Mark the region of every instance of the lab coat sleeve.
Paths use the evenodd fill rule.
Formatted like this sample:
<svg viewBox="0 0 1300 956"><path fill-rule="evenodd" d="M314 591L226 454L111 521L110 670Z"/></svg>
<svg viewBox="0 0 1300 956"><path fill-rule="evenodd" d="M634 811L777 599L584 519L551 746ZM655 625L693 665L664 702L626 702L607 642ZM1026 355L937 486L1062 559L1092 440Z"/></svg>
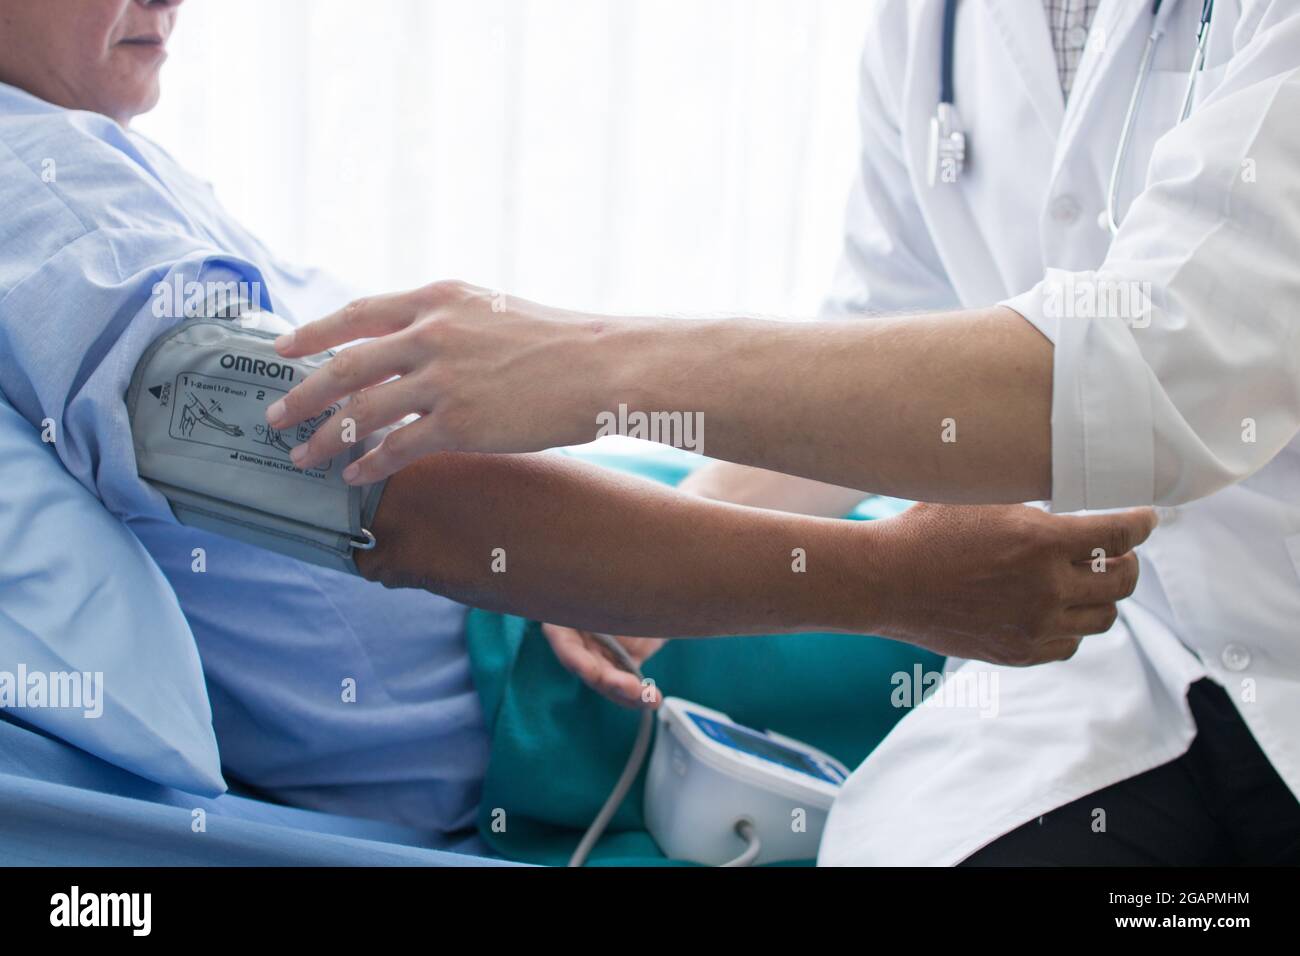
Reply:
<svg viewBox="0 0 1300 956"><path fill-rule="evenodd" d="M899 25L909 19L902 3L888 2L876 6L861 60L859 110L861 147L858 165L845 216L844 243L830 293L822 306L822 318L851 318L870 314L941 310L959 307L960 303L933 244L916 197L903 152L903 140L898 119L901 91L895 87L896 78L905 75Z"/></svg>
<svg viewBox="0 0 1300 956"><path fill-rule="evenodd" d="M265 290L260 272L249 262L213 249L194 239L168 232L95 229L73 239L28 274L0 300L0 386L11 403L50 439L65 467L123 521L142 516L174 521L164 498L138 477L124 395L134 368L149 344L186 314L175 290L213 288L212 283L243 282L252 290ZM271 308L263 292L258 305Z"/></svg>
<svg viewBox="0 0 1300 956"><path fill-rule="evenodd" d="M1053 510L1067 511L1153 504L1171 506L1191 502L1244 479L1263 467L1300 432L1300 191L1300 123L1300 17L1276 3L1248 39L1239 37L1221 85L1210 93L1187 121L1166 134L1154 147L1145 190L1135 199L1105 260L1098 272L1050 272L1034 289L1004 303L1027 318L1055 344L1052 414Z"/></svg>

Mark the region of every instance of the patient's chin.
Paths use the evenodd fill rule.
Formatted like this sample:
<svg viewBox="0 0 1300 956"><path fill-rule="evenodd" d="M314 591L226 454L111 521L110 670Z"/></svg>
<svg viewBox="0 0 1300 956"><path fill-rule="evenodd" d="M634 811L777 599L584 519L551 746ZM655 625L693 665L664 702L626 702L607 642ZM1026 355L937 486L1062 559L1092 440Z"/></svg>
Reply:
<svg viewBox="0 0 1300 956"><path fill-rule="evenodd" d="M161 94L161 87L156 69L150 75L124 82L117 88L110 91L107 100L98 111L118 121L121 125L126 126L135 118L152 110L158 104Z"/></svg>
<svg viewBox="0 0 1300 956"><path fill-rule="evenodd" d="M156 74L139 96L132 104L126 114L127 121L150 111L155 108L161 98L161 87Z"/></svg>

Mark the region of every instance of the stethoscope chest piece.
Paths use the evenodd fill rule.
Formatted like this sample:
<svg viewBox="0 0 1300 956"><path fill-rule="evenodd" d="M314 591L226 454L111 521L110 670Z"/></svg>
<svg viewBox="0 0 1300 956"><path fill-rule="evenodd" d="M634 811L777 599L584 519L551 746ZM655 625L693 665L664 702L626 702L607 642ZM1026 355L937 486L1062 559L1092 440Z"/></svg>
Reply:
<svg viewBox="0 0 1300 956"><path fill-rule="evenodd" d="M959 179L965 167L967 144L955 106L949 102L941 102L935 114L931 119L929 153L929 184L932 188L939 182L954 183Z"/></svg>

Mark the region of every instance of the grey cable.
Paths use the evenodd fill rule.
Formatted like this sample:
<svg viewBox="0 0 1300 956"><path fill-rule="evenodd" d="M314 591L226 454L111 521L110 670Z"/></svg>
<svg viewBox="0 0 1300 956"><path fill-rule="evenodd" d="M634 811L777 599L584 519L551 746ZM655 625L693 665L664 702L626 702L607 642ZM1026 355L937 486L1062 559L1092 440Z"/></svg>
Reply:
<svg viewBox="0 0 1300 956"><path fill-rule="evenodd" d="M742 819L736 822L735 829L737 834L748 843L748 848L739 856L719 866L724 868L739 867L747 867L753 864L761 852L761 841L752 822L746 819Z"/></svg>
<svg viewBox="0 0 1300 956"><path fill-rule="evenodd" d="M580 867L585 864L591 852L629 792L643 765L648 752L653 728L654 712L646 708L642 712L635 742L620 776L601 809L585 833L568 862L568 867ZM752 865L761 851L761 841L751 821L742 819L736 822L735 830L749 845L741 855L721 865L725 867L746 867ZM640 669L616 638L599 632L587 632L609 652L621 668L643 681L644 677Z"/></svg>
<svg viewBox="0 0 1300 956"><path fill-rule="evenodd" d="M568 867L580 867L584 865L590 853L621 805L639 773L648 753L654 718L653 711L646 709L642 711L636 739L620 777L594 820L584 835L568 862ZM644 680L641 671L622 645L612 636L595 632L589 632L615 659L619 666L633 674L640 680Z"/></svg>

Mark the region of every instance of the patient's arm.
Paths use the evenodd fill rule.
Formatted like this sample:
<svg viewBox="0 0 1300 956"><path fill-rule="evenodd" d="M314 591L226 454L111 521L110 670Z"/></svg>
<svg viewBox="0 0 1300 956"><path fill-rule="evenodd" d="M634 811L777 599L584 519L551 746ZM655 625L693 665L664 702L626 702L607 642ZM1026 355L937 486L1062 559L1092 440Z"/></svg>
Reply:
<svg viewBox="0 0 1300 956"><path fill-rule="evenodd" d="M666 487L553 455L501 456L447 453L424 458L390 478L373 525L380 546L357 559L362 573L392 586L419 586L481 607L613 633L690 636L818 629L865 631L876 618L867 582L877 579L870 526L758 511L679 494ZM803 549L808 571L792 571L795 549ZM494 571L495 550L502 548L505 571Z"/></svg>
<svg viewBox="0 0 1300 956"><path fill-rule="evenodd" d="M676 493L671 489L550 455L502 456L446 453L421 459L391 478L373 525L379 545L357 561L363 574L392 586L423 587L474 605L592 630L622 634L691 636L821 630L884 634L947 654L1020 664L1069 657L1081 635L1107 629L1115 618L1114 602L1130 593L1136 581L1136 557L1128 552L1150 532L1150 512L1061 518L1021 506L983 507L917 506L895 520L852 522L762 511ZM1105 548L1107 574L1089 569L1094 548ZM503 557L504 571L494 571L494 559Z"/></svg>

